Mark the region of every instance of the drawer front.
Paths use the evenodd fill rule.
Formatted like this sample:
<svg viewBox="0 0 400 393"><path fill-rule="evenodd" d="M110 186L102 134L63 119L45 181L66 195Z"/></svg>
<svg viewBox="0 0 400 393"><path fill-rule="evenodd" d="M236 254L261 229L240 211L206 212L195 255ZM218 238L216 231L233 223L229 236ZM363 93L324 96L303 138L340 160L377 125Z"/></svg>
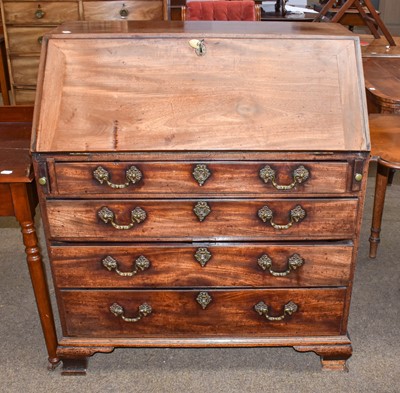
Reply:
<svg viewBox="0 0 400 393"><path fill-rule="evenodd" d="M215 201L181 200L146 200L124 201L90 200L86 201L64 200L48 200L47 205L47 214L49 223L50 237L55 240L84 241L90 240L119 241L157 241L164 240L186 241L271 240L293 239L298 240L321 239L352 239L355 235L355 222L358 205L357 199L291 199L287 200L219 200Z"/></svg>
<svg viewBox="0 0 400 393"><path fill-rule="evenodd" d="M339 194L347 191L347 181L351 167L347 162L248 162L244 163L202 162L196 163L192 162L180 163L167 162L123 163L59 163L55 164L57 190L60 195L92 195L96 194L123 195L132 195L159 194L171 196L180 195L247 195L251 194L258 195L267 193L272 194Z"/></svg>
<svg viewBox="0 0 400 393"><path fill-rule="evenodd" d="M169 287L203 287L207 286L222 287L232 286L249 287L287 287L346 286L350 278L353 247L349 244L336 245L252 244L203 244L185 245L91 246L55 246L51 248L52 268L56 284L59 288L94 288Z"/></svg>
<svg viewBox="0 0 400 393"><path fill-rule="evenodd" d="M346 289L297 289L253 290L157 291L61 291L59 302L64 312L63 331L65 336L98 337L203 337L233 335L237 337L256 336L278 336L340 335L341 331L342 312L344 308ZM138 310L141 305L151 306L151 313L144 317ZM122 306L119 310L122 314L117 313L117 307L113 308L117 316L109 310L112 305ZM123 320L122 316L126 318L142 317L136 322ZM271 317L285 317L281 320L269 320L266 316ZM257 304L261 315L254 309Z"/></svg>
<svg viewBox="0 0 400 393"><path fill-rule="evenodd" d="M39 60L40 60L38 56L14 56L10 58L14 82L15 85L24 86L31 85L36 87L36 83L39 66Z"/></svg>
<svg viewBox="0 0 400 393"><path fill-rule="evenodd" d="M93 20L163 20L163 2L159 0L154 1L150 0L146 0L142 1L83 1L84 19L88 21Z"/></svg>
<svg viewBox="0 0 400 393"><path fill-rule="evenodd" d="M41 48L42 36L54 28L50 27L21 27L9 26L7 30L8 32L8 39L10 52L15 53L31 53L33 52L40 53Z"/></svg>
<svg viewBox="0 0 400 393"><path fill-rule="evenodd" d="M79 13L78 2L68 2L64 1L50 2L47 1L43 2L4 2L4 12L6 23L15 24L24 24L28 23L41 24L60 24L65 21L79 20Z"/></svg>
<svg viewBox="0 0 400 393"><path fill-rule="evenodd" d="M19 85L29 85L36 86L39 64L39 56L14 56L10 58L11 62L14 84Z"/></svg>
<svg viewBox="0 0 400 393"><path fill-rule="evenodd" d="M36 90L28 89L15 89L14 92L16 104L32 104L35 102Z"/></svg>

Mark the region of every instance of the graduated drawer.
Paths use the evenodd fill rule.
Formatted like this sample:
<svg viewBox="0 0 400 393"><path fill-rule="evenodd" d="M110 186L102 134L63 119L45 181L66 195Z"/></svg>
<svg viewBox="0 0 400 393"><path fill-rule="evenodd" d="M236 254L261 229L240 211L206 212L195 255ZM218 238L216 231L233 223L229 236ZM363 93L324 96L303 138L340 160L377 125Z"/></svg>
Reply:
<svg viewBox="0 0 400 393"><path fill-rule="evenodd" d="M202 201L196 200L124 200L120 201L102 200L48 200L46 204L50 238L54 240L81 241L163 241L209 241L294 239L298 240L319 239L352 239L355 234L355 225L358 207L358 199L323 199L223 200ZM269 211L271 219L266 219L267 210Z"/></svg>
<svg viewBox="0 0 400 393"><path fill-rule="evenodd" d="M60 24L65 21L79 20L79 14L78 1L73 2L61 1L50 2L46 1L42 2L35 2L31 1L23 2L19 1L17 2L4 2L4 15L6 23L15 24L56 24Z"/></svg>
<svg viewBox="0 0 400 393"><path fill-rule="evenodd" d="M33 27L9 26L7 30L8 34L9 50L13 53L40 53L42 40L42 36L54 28L50 27L43 27L41 26Z"/></svg>
<svg viewBox="0 0 400 393"><path fill-rule="evenodd" d="M88 195L101 194L134 196L147 194L172 196L179 195L258 195L267 193L272 194L340 194L348 191L348 183L351 167L348 162L178 162L141 162L71 163L57 162L55 166L56 184L56 191L61 195ZM301 174L306 174L307 178L303 181L299 181ZM272 179L270 170L274 171L275 175ZM120 185L124 188L114 188Z"/></svg>
<svg viewBox="0 0 400 393"><path fill-rule="evenodd" d="M141 1L84 1L83 3L84 19L88 21L95 20L163 20L163 1L159 0L143 0Z"/></svg>
<svg viewBox="0 0 400 393"><path fill-rule="evenodd" d="M197 290L165 291L158 290L138 291L110 291L64 290L60 292L59 303L63 312L62 316L63 332L65 336L96 337L168 337L251 336L284 336L337 335L341 334L341 324L346 292L344 288L336 289L296 289L218 290L206 289L202 291ZM280 320L268 320L266 315L273 318L285 317ZM140 317L136 322L122 319ZM260 309L261 315L254 309L257 304Z"/></svg>
<svg viewBox="0 0 400 393"><path fill-rule="evenodd" d="M22 89L16 88L14 91L15 98L16 104L33 104L35 101L36 94L36 90L32 89Z"/></svg>
<svg viewBox="0 0 400 393"><path fill-rule="evenodd" d="M181 244L146 245L56 246L51 247L50 253L56 286L62 288L90 288L175 287L231 286L266 287L347 286L350 278L353 247L351 243L311 245L297 244L244 244Z"/></svg>
<svg viewBox="0 0 400 393"><path fill-rule="evenodd" d="M39 64L40 56L24 56L12 55L10 59L12 67L13 80L15 85L20 86L36 86Z"/></svg>

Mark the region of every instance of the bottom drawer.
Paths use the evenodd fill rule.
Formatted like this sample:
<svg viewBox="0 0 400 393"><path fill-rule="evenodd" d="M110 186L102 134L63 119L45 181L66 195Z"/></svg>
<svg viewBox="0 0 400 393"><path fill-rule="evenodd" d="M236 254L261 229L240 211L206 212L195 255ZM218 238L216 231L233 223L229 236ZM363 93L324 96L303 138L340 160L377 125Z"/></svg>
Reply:
<svg viewBox="0 0 400 393"><path fill-rule="evenodd" d="M64 336L99 337L172 337L251 336L287 336L336 335L342 334L341 329L342 315L345 301L346 287L335 289L292 289L208 290L201 291L197 290L146 290L142 291L126 290L105 291L89 290L61 290L59 299L62 315ZM144 307L139 311L142 305L150 306L151 310Z"/></svg>

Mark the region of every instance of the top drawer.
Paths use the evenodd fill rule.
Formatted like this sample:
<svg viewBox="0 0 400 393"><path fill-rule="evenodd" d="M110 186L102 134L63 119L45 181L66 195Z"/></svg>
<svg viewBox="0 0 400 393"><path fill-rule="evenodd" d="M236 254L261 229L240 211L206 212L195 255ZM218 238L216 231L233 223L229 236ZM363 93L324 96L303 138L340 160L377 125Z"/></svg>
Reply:
<svg viewBox="0 0 400 393"><path fill-rule="evenodd" d="M119 162L69 163L57 162L55 166L55 179L52 190L57 194L62 195L78 196L99 194L139 196L154 195L170 197L178 195L205 195L209 196L233 195L288 194L340 194L349 191L348 182L352 169L348 162L178 162Z"/></svg>
<svg viewBox="0 0 400 393"><path fill-rule="evenodd" d="M94 20L163 20L163 0L137 0L131 1L83 1L84 18L89 21Z"/></svg>
<svg viewBox="0 0 400 393"><path fill-rule="evenodd" d="M15 24L59 24L65 21L79 20L79 13L78 2L66 2L64 1L50 2L44 1L46 2L4 2L4 11L6 23Z"/></svg>

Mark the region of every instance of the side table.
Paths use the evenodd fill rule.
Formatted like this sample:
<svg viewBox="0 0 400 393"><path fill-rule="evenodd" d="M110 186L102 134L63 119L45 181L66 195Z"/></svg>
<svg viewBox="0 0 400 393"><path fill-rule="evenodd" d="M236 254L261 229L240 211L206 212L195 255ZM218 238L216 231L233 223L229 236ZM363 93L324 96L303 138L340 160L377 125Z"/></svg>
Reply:
<svg viewBox="0 0 400 393"><path fill-rule="evenodd" d="M1 106L0 111L0 216L15 216L21 226L28 266L42 327L48 354L49 369L54 369L59 363L56 353L57 345L57 337L45 271L40 252L34 222L34 213L38 202L29 150L33 111L33 106Z"/></svg>
<svg viewBox="0 0 400 393"><path fill-rule="evenodd" d="M363 63L365 82L369 113L389 113L400 114L400 57L363 57Z"/></svg>

